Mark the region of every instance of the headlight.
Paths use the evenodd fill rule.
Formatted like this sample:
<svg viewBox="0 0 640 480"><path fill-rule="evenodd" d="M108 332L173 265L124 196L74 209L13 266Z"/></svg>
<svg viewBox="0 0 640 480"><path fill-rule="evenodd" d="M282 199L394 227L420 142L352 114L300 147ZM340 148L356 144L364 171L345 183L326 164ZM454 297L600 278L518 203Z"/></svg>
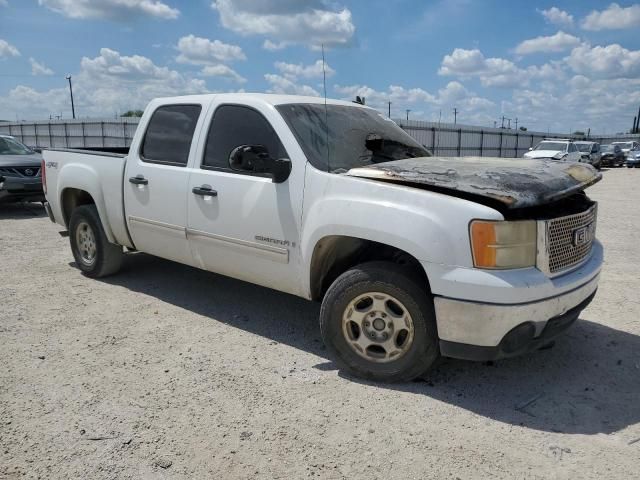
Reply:
<svg viewBox="0 0 640 480"><path fill-rule="evenodd" d="M531 220L523 221L489 221L473 220L470 225L470 234L472 253L475 268L502 269L521 268L535 266L537 253L537 233L536 222Z"/></svg>
<svg viewBox="0 0 640 480"><path fill-rule="evenodd" d="M559 152L552 157L555 159L560 160L565 158L569 155L567 153L563 153Z"/></svg>

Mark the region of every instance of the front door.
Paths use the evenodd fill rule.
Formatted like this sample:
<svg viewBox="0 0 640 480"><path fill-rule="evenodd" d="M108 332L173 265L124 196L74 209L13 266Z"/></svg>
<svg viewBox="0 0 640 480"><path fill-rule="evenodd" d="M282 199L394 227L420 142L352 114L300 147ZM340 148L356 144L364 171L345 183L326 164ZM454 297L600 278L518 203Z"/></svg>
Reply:
<svg viewBox="0 0 640 480"><path fill-rule="evenodd" d="M189 265L193 264L193 260L186 236L188 170L187 166L202 106L198 104L188 105L161 105L153 112L140 146L132 146L126 165L124 184L125 211L130 234L135 246L138 250Z"/></svg>
<svg viewBox="0 0 640 480"><path fill-rule="evenodd" d="M232 170L229 163L230 154L237 147L243 145L260 145L266 148L272 158L291 158L266 115L278 116L273 110L261 112L259 103L253 107L227 104L212 108L209 132L203 144L199 162L194 163L188 186L188 219L187 232L195 260L201 268L291 293L300 293L301 287L297 265L299 261L299 224L301 215L304 174L304 162L292 160L292 171L287 181L277 184L264 174Z"/></svg>

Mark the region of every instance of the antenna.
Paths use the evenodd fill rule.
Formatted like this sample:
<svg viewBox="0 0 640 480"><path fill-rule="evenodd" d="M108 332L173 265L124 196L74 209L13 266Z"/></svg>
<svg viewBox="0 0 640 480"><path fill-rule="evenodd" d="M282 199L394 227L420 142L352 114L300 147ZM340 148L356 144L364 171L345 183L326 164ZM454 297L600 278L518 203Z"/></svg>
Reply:
<svg viewBox="0 0 640 480"><path fill-rule="evenodd" d="M327 104L326 81L325 54L324 49L324 43L321 44L322 50L322 55L323 77L323 86L324 98L325 120L326 141L327 159L327 171L330 172L330 165L329 142L329 137L328 114Z"/></svg>

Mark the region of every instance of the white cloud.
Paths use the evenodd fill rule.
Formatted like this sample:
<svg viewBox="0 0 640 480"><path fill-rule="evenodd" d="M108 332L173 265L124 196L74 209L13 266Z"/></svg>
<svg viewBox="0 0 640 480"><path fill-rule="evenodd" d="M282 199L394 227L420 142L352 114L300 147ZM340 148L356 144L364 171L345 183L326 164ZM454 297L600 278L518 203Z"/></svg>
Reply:
<svg viewBox="0 0 640 480"><path fill-rule="evenodd" d="M526 71L518 67L512 62L508 60L500 58L486 58L479 49L468 50L456 48L450 55L445 55L438 73L445 76L472 77L478 77L484 87L513 87L527 82L529 77Z"/></svg>
<svg viewBox="0 0 640 480"><path fill-rule="evenodd" d="M411 109L411 118L417 118L434 120L438 118L440 112L444 112L447 119L454 106L459 109L465 122L487 122L495 108L495 103L470 91L459 82L451 81L435 95L421 88L408 88L396 85L390 85L386 91L379 91L366 85L334 86L334 90L346 100L353 100L357 96L364 97L367 105L386 113L388 109L388 102L391 102L393 117L404 117L406 109Z"/></svg>
<svg viewBox="0 0 640 480"><path fill-rule="evenodd" d="M294 81L300 77L309 79L310 78L323 78L323 60L317 60L316 62L310 65L296 64L292 64L284 62L276 62L275 67L286 77ZM335 75L335 70L325 63L326 78Z"/></svg>
<svg viewBox="0 0 640 480"><path fill-rule="evenodd" d="M546 131L547 129L556 132L592 129L592 133L602 133L605 129L609 133L626 130L630 127L631 120L637 111L637 106L640 102L640 79L610 79L592 80L582 75L577 75L568 81L569 89L558 94L530 89L514 90L511 101L505 102L504 108L510 115L519 117L532 130ZM621 124L620 118L629 118L629 125Z"/></svg>
<svg viewBox="0 0 640 480"><path fill-rule="evenodd" d="M241 47L224 43L216 39L212 41L208 39L194 36L195 35L189 35L179 39L177 48L180 53L176 60L181 63L186 63L198 65L213 65L221 62L225 62L237 60L246 60L246 57Z"/></svg>
<svg viewBox="0 0 640 480"><path fill-rule="evenodd" d="M215 77L221 77L229 79L234 81L238 83L245 83L247 80L236 72L236 71L226 65L219 64L217 65L208 65L203 68L201 72L202 76Z"/></svg>
<svg viewBox="0 0 640 480"><path fill-rule="evenodd" d="M286 42L281 42L277 43L273 42L272 41L267 39L263 43L263 48L270 51L276 51L281 50L287 47L288 46Z"/></svg>
<svg viewBox="0 0 640 480"><path fill-rule="evenodd" d="M265 74L264 77L270 85L270 88L266 91L269 93L288 94L312 96L320 96L320 93L308 85L300 85L289 79L280 75L274 74Z"/></svg>
<svg viewBox="0 0 640 480"><path fill-rule="evenodd" d="M456 48L451 54L444 57L438 73L441 75L468 75L475 74L486 69L486 61L484 56L481 51L477 49L469 50L458 48Z"/></svg>
<svg viewBox="0 0 640 480"><path fill-rule="evenodd" d="M144 108L151 99L158 97L203 93L208 91L204 80L191 78L167 67L155 65L150 59L139 55L125 56L114 50L104 47L98 56L91 58L85 57L81 59L79 72L73 74L73 82L76 113L81 116L110 116L116 113L132 109ZM17 112L21 118L48 118L50 114L62 112L70 117L70 107L67 88L61 88L39 91L27 86L19 85L13 89L5 96L0 98L0 117L13 118Z"/></svg>
<svg viewBox="0 0 640 480"><path fill-rule="evenodd" d="M616 3L611 3L607 9L600 11L593 10L582 22L581 25L583 29L593 31L612 29L623 29L636 27L640 27L640 4L635 4L625 8L621 7Z"/></svg>
<svg viewBox="0 0 640 480"><path fill-rule="evenodd" d="M555 34L550 36L541 36L523 41L516 47L515 52L520 55L524 55L543 52L559 52L567 50L580 44L580 40L579 38L561 31L560 31Z"/></svg>
<svg viewBox="0 0 640 480"><path fill-rule="evenodd" d="M31 66L32 75L36 76L41 75L49 76L54 74L53 70L48 67L42 63L37 62L34 58L28 58Z"/></svg>
<svg viewBox="0 0 640 480"><path fill-rule="evenodd" d="M555 25L569 27L573 25L574 19L572 15L567 12L560 9L556 7L551 8L546 10L539 11L544 17L547 22Z"/></svg>
<svg viewBox="0 0 640 480"><path fill-rule="evenodd" d="M244 36L257 35L267 37L264 45L265 49L273 50L280 49L293 44L301 44L316 48L323 44L328 47L345 46L350 44L355 31L350 10L346 8L336 9L328 0L213 0L212 7L218 11L222 26Z"/></svg>
<svg viewBox="0 0 640 480"><path fill-rule="evenodd" d="M550 79L555 76L556 80L562 78L563 74L561 66L555 63L545 64L541 66L532 66L525 68L521 68L511 61L503 58L486 58L479 49L468 50L456 48L451 54L444 56L438 74L445 76L456 76L460 78L478 78L484 87L499 87L506 88L527 86L532 79Z"/></svg>
<svg viewBox="0 0 640 480"><path fill-rule="evenodd" d="M174 19L178 18L180 11L159 0L38 0L39 4L48 8L67 17L76 19L91 18L101 18L115 20L127 20L134 16L144 16L161 19Z"/></svg>
<svg viewBox="0 0 640 480"><path fill-rule="evenodd" d="M611 79L616 78L623 78L636 79L640 77L640 50L631 51L617 44L613 44L605 46L598 46L592 47L586 43L572 50L570 56L566 58L566 62L576 73L584 75L588 77Z"/></svg>
<svg viewBox="0 0 640 480"><path fill-rule="evenodd" d="M20 56L20 52L17 48L6 41L2 39L0 39L0 58L8 56L12 56L15 57Z"/></svg>

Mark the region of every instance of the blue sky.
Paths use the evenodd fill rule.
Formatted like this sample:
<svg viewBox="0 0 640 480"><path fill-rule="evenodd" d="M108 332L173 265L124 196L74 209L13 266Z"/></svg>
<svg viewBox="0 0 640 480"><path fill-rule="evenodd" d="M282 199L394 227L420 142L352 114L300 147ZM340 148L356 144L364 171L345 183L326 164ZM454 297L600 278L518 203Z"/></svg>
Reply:
<svg viewBox="0 0 640 480"><path fill-rule="evenodd" d="M349 99L358 94L366 97L368 104L386 111L388 101L392 101L392 116L401 117L410 108L410 118L432 120L452 121L454 106L459 110L458 122L492 126L503 114L534 130L564 131L590 128L595 132L628 131L640 103L640 4L590 1L515 2L458 0L437 1L387 0L353 1L323 0L0 0L0 119L35 119L54 115L71 116L65 75L72 74L78 116L114 116L127 109L141 108L154 96L238 90L318 95L322 93L321 43L326 45L328 96Z"/></svg>

